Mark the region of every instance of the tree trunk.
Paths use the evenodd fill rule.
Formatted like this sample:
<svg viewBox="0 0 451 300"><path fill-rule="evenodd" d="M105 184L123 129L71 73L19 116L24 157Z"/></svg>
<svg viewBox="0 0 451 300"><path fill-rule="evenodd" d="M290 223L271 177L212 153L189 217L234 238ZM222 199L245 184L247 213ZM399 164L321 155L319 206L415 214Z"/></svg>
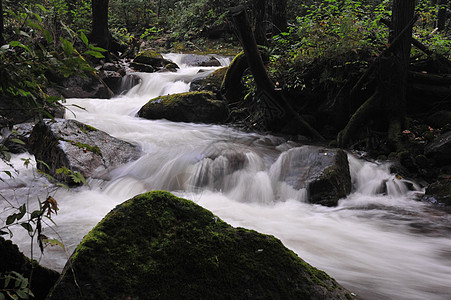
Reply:
<svg viewBox="0 0 451 300"><path fill-rule="evenodd" d="M2 0L0 0L0 45L6 44L5 43L4 37L3 35L4 31L3 8L2 4Z"/></svg>
<svg viewBox="0 0 451 300"><path fill-rule="evenodd" d="M287 15L286 17L287 9L287 0L273 0L272 3L272 17L273 29L272 31L273 35L276 35L286 31L287 25Z"/></svg>
<svg viewBox="0 0 451 300"><path fill-rule="evenodd" d="M439 0L438 3L439 7L437 17L437 28L439 31L443 31L445 28L446 21L447 17L446 10L447 12L447 0Z"/></svg>
<svg viewBox="0 0 451 300"><path fill-rule="evenodd" d="M108 25L108 8L109 0L92 0L92 30L90 36L91 41L97 45L107 50L110 50L112 39L111 33L109 32Z"/></svg>
<svg viewBox="0 0 451 300"><path fill-rule="evenodd" d="M257 44L261 45L265 45L267 44L266 35L266 25L267 21L266 14L267 16L266 4L267 0L253 0L252 5L253 8L252 11L254 15L253 17L254 33L255 39Z"/></svg>
<svg viewBox="0 0 451 300"><path fill-rule="evenodd" d="M368 127L371 122L377 124L376 127L384 126L387 131L387 140L393 151L398 151L402 149L400 141L401 133L404 123L406 107L406 86L410 55L412 36L412 27L417 18L414 14L415 4L415 0L393 0L391 27L391 31L389 39L389 47L377 58L378 74L379 82L375 92L353 115L346 126L339 134L337 138L339 145L343 147L349 146L352 141L362 129ZM353 89L353 93L360 85L360 79L358 83ZM379 112L375 116L374 111L376 107Z"/></svg>
<svg viewBox="0 0 451 300"><path fill-rule="evenodd" d="M301 117L292 107L289 102L285 99L281 93L275 90L275 86L268 76L249 23L245 8L243 5L229 9L240 36L241 41L247 61L253 75L257 90L253 104L257 104L264 115L264 119L267 123L267 129L280 129L279 126L288 119L292 119L296 121L300 129L310 136L319 140L325 139Z"/></svg>
<svg viewBox="0 0 451 300"><path fill-rule="evenodd" d="M412 36L412 27L411 22L414 18L415 6L415 0L394 0L392 9L391 34L389 41L391 43L395 37L399 36L400 40L393 50L393 57L387 60L382 75L386 74L385 80L382 80L383 84L382 88L385 93L386 104L389 121L389 128L388 133L389 143L395 148L399 150L398 142L404 122L406 107L406 88L408 69L410 61L410 57Z"/></svg>

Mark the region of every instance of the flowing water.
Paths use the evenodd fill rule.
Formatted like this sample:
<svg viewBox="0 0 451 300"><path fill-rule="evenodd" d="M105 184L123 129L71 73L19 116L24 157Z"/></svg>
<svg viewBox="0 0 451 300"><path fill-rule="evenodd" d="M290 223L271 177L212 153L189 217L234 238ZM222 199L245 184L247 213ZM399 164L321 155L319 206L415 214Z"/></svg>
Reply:
<svg viewBox="0 0 451 300"><path fill-rule="evenodd" d="M68 99L66 105L69 109L66 117L79 120L139 146L143 153L140 159L115 170L110 181L90 180L89 185L68 191L63 189L54 192L44 178L37 176L35 169L22 167L23 159L32 158L29 154L13 156L12 161L19 173L13 181L5 174L1 175L5 182L0 182L1 195L17 205L27 200L33 206L39 194L42 200L51 191L59 203L60 211L53 219L57 225L44 230L48 236L61 239L66 246L66 252L57 247L48 247L40 263L58 270L62 269L68 257L86 233L114 207L137 194L156 189L164 189L191 200L208 209L233 226L240 226L275 236L307 262L325 271L351 291L366 299L451 299L451 220L449 215L414 198L423 192L418 186L390 174L388 164L368 162L349 154L353 188L352 194L339 202L338 207L330 208L306 203L306 190L294 190L290 185L278 180L282 165L290 162L292 151L309 151L307 147L272 136L244 133L225 126L168 122L164 120L146 120L135 117L136 111L150 99L160 95L188 91L191 80L215 69L184 66L176 73L139 74L143 81L126 94L109 100L93 99ZM14 230L14 240L25 253L30 253L30 242L23 229ZM180 64L181 55L167 56ZM2 218L12 211L2 211ZM9 166L1 165L0 170L7 170ZM86 108L81 110L74 105Z"/></svg>

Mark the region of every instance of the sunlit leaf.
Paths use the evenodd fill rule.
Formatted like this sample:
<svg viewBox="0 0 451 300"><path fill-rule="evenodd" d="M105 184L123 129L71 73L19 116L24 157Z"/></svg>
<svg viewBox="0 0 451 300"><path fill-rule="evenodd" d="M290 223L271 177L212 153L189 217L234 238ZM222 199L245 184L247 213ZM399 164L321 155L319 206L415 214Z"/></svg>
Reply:
<svg viewBox="0 0 451 300"><path fill-rule="evenodd" d="M86 55L90 55L96 58L104 58L105 56L101 53L96 51L88 50L83 53Z"/></svg>

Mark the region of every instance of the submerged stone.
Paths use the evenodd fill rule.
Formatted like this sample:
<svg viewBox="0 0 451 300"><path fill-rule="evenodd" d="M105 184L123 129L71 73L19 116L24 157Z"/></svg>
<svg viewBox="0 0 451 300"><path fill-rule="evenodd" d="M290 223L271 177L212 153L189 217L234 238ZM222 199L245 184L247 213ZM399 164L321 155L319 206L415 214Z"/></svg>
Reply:
<svg viewBox="0 0 451 300"><path fill-rule="evenodd" d="M78 171L86 178L91 177L96 178L109 179L109 172L113 169L118 167L139 157L140 151L137 147L129 143L113 137L102 131L74 120L56 119L54 121L48 120L43 123L36 124L29 138L29 144L31 152L35 155L36 159L43 162L48 165L49 169L42 163L38 162L38 168L61 181L72 183L71 178L66 174L62 173L58 173L58 169L64 167L74 172Z"/></svg>
<svg viewBox="0 0 451 300"><path fill-rule="evenodd" d="M309 265L288 249L275 237L240 228L233 228L207 210L188 200L176 197L167 192L155 191L134 197L113 209L83 240L74 252L48 299L265 299L352 299L353 297L333 279L323 272Z"/></svg>
<svg viewBox="0 0 451 300"><path fill-rule="evenodd" d="M224 102L214 99L214 95L210 92L202 92L192 92L161 96L151 100L139 110L137 116L148 119L165 119L176 122L212 123L221 123L226 120L228 113L227 107Z"/></svg>

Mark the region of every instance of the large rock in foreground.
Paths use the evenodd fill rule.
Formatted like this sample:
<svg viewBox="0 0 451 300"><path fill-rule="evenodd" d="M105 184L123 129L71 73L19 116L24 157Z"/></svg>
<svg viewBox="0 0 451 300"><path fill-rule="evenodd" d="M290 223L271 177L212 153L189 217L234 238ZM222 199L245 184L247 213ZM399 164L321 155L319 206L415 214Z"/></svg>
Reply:
<svg viewBox="0 0 451 300"><path fill-rule="evenodd" d="M165 119L176 122L212 123L222 123L228 116L228 110L224 102L214 99L214 95L210 92L189 92L187 93L182 93L157 97L157 98L151 100L139 110L138 115L140 117L148 119Z"/></svg>
<svg viewBox="0 0 451 300"><path fill-rule="evenodd" d="M276 238L249 230L231 227L208 211L190 201L176 197L166 192L156 191L137 196L123 203L110 212L83 240L75 251L50 295L50 299L243 299L352 299L351 295L326 274L309 265L289 250ZM73 273L77 276L75 283Z"/></svg>
<svg viewBox="0 0 451 300"><path fill-rule="evenodd" d="M57 119L54 121L46 121L35 126L29 138L29 142L30 150L35 156L38 161L42 161L48 165L49 170L42 163L38 163L38 168L61 181L71 182L71 178L63 173L58 173L57 169L64 167L74 172L78 171L86 178L91 177L96 178L109 179L109 171L121 165L136 159L139 157L140 152L138 148L131 144L113 137L102 131L74 120Z"/></svg>
<svg viewBox="0 0 451 300"><path fill-rule="evenodd" d="M278 180L285 182L298 190L302 188L306 188L308 192L308 199L310 203L320 204L327 206L336 206L339 199L346 197L351 191L352 186L347 155L343 150L337 149L331 149L313 146L303 146L291 149L280 156L276 164L272 167L271 172Z"/></svg>

